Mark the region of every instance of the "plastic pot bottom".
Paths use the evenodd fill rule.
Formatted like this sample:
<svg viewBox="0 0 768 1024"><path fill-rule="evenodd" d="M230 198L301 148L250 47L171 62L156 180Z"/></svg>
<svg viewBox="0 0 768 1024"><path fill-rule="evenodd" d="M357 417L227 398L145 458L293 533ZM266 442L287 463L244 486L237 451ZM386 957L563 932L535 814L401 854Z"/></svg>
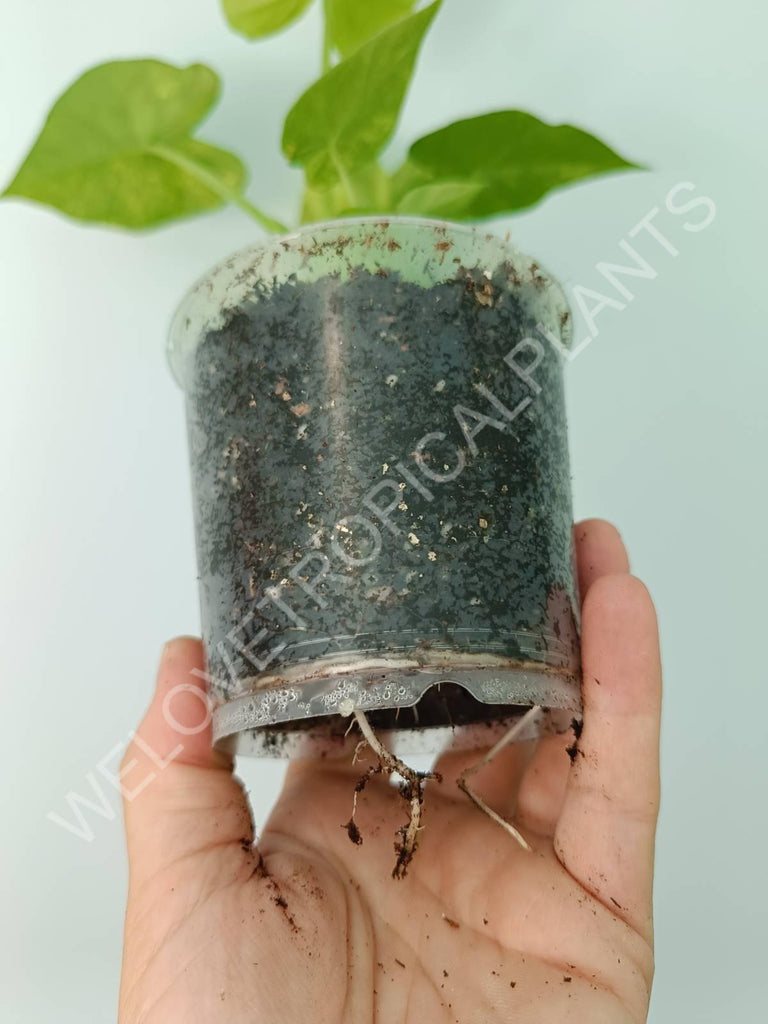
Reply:
<svg viewBox="0 0 768 1024"><path fill-rule="evenodd" d="M520 737L522 741L543 733L564 731L580 713L580 703L574 692L574 677L554 667L497 658L491 655L436 654L431 657L390 656L386 658L329 659L298 668L283 683L230 700L215 710L213 718L214 739L219 747L238 754L297 757L345 752L348 718L353 709L365 711L381 737L387 736L393 753L440 753L447 749L469 749L494 743L532 705L546 709ZM510 706L509 693L514 695L515 705Z"/></svg>

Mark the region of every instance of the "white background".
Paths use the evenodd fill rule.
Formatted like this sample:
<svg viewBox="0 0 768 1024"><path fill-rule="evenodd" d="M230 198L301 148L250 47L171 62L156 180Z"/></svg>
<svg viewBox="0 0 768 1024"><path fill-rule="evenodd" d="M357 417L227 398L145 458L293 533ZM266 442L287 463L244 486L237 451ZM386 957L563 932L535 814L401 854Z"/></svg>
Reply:
<svg viewBox="0 0 768 1024"><path fill-rule="evenodd" d="M567 370L576 514L610 516L623 529L635 571L649 581L662 619L666 688L663 752L665 782L657 883L658 969L652 1020L657 1024L763 1020L766 934L765 811L766 458L765 107L766 6L755 0L705 6L696 0L480 2L448 1L428 40L391 157L400 157L410 139L457 116L511 106L582 125L653 170L583 184L497 225L570 286L601 287L595 263L622 259L618 241L656 205L659 226L680 251L674 259L645 234L635 241L659 276L633 283L634 302L598 316L599 335ZM0 1015L4 1022L114 1022L126 874L120 821L92 817L95 837L89 845L45 820L46 811L65 813L67 791L87 792L86 775L128 735L149 698L156 659L165 637L197 630L198 614L182 401L163 360L164 333L177 298L210 264L259 236L249 219L234 209L139 236L79 226L31 204L0 203L0 548L4 739ZM81 0L4 3L0 69L0 180L8 181L56 95L88 66L115 57L156 56L181 64L203 59L224 73L225 94L203 136L239 151L255 171L250 196L281 219L295 218L299 175L285 167L278 145L283 114L319 70L317 10L281 38L253 45L228 32L214 0L135 0L128 4ZM664 210L665 194L679 181L691 181L718 206L714 223L696 234ZM243 768L260 822L276 792L282 766L252 761Z"/></svg>

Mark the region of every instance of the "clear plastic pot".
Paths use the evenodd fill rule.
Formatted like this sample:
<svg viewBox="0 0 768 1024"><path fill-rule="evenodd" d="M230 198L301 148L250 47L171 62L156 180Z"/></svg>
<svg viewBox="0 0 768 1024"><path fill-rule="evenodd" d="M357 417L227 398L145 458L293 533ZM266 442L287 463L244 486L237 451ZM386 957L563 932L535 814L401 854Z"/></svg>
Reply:
<svg viewBox="0 0 768 1024"><path fill-rule="evenodd" d="M497 238L468 227L426 220L366 218L312 226L237 254L211 271L185 296L172 325L169 358L186 396L204 637L217 743L237 752L300 755L341 747L350 712L358 707L399 752L488 743L528 706L550 708L538 727L565 728L579 708L578 607L572 556L572 518L561 359L556 345L569 342L571 320L562 290L537 264Z"/></svg>

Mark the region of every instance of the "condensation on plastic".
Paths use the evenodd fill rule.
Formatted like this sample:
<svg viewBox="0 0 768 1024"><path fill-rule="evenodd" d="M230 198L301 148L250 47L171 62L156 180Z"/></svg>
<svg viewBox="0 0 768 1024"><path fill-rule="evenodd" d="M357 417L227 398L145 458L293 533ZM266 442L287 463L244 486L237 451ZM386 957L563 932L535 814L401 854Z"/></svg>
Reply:
<svg viewBox="0 0 768 1024"><path fill-rule="evenodd" d="M517 729L515 743L537 739L544 735L562 734L572 726L575 719L580 720L580 711L575 707L569 709L545 708L521 725L520 720L530 707L492 720L458 726L440 725L424 729L405 728L391 729L376 728L376 733L385 748L398 757L423 754L433 755L488 747L500 740L513 726ZM314 718L307 721L302 729L286 730L280 725L254 727L224 735L217 744L218 748L233 754L268 757L306 758L319 756L354 757L360 734L354 730L345 736L330 733L327 727L328 718Z"/></svg>
<svg viewBox="0 0 768 1024"><path fill-rule="evenodd" d="M580 710L579 621L571 539L571 506L560 353L555 348L570 341L570 315L564 294L539 265L496 237L464 226L405 218L366 218L307 227L295 234L244 250L213 269L186 295L173 321L169 349L172 370L185 391L190 439L204 637L217 744L239 753L304 756L333 748L329 719L358 710L414 707L431 686L457 683L482 704L509 705L511 719L533 704L549 709L535 728L561 731ZM478 522L478 492L485 527L446 536L438 497L420 505L425 544L405 527L398 532L373 566L345 568L351 584L332 599L313 605L290 568L317 545L318 521L303 515L317 493L339 496L323 529L330 537L346 513L360 511L361 478L374 484L427 433L440 431L456 405L478 407L476 365L482 365L485 388L509 409L521 398L509 389L524 386L502 358L523 338L537 337L543 353L530 406L477 462L481 479L456 479L446 500L453 512ZM397 347L355 330L367 307L402 286L417 286L419 294L468 302L488 332L458 337L450 320L442 333L425 320L420 306L381 333L398 339ZM253 392L247 438L238 419L231 436L258 455L250 464L259 510L256 514L233 489L218 452L232 450L217 416L247 377ZM283 604L304 598L300 616L270 622L281 651L259 672L249 657L235 659L233 632L253 645L269 586L277 578ZM260 318L276 315L271 303L297 284L321 296L325 315L293 349L277 324L272 336ZM488 741L490 723L386 731L397 752L431 751ZM522 480L518 461L521 448L536 455L536 475ZM408 479L404 504L418 507L419 494ZM305 433L285 410L291 400L300 411ZM500 413L486 404L482 412L495 420L497 433ZM494 492L488 481L509 480ZM327 373L331 347L335 373Z"/></svg>

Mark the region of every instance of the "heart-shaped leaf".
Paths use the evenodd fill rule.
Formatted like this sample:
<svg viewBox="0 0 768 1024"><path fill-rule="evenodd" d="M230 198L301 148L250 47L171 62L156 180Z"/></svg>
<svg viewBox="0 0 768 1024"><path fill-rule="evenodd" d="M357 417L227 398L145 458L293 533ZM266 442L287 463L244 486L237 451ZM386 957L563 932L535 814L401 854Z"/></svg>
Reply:
<svg viewBox="0 0 768 1024"><path fill-rule="evenodd" d="M222 0L223 10L228 21L234 29L250 38L258 38L278 31L294 20L308 7L312 0Z"/></svg>
<svg viewBox="0 0 768 1024"><path fill-rule="evenodd" d="M287 116L283 137L283 150L291 163L303 165L311 187L327 188L340 181L345 184L350 170L375 158L389 139L395 127L422 40L440 5L438 0L424 10L400 20L367 42L350 57L328 71L301 96Z"/></svg>
<svg viewBox="0 0 768 1024"><path fill-rule="evenodd" d="M348 57L364 43L386 27L410 13L415 5L415 0L334 0L325 0L326 15L331 42L343 57Z"/></svg>
<svg viewBox="0 0 768 1024"><path fill-rule="evenodd" d="M396 176L411 183L399 200L398 211L431 216L481 218L530 206L552 189L591 176L611 171L637 168L595 137L571 125L550 125L523 111L499 111L455 122L422 138L412 145L406 165Z"/></svg>
<svg viewBox="0 0 768 1024"><path fill-rule="evenodd" d="M4 195L24 197L52 206L75 218L141 229L174 218L218 207L228 200L238 201L245 178L244 166L235 155L192 138L192 132L213 106L219 94L219 80L214 71L202 65L179 68L150 59L103 64L85 73L55 102L41 133Z"/></svg>

